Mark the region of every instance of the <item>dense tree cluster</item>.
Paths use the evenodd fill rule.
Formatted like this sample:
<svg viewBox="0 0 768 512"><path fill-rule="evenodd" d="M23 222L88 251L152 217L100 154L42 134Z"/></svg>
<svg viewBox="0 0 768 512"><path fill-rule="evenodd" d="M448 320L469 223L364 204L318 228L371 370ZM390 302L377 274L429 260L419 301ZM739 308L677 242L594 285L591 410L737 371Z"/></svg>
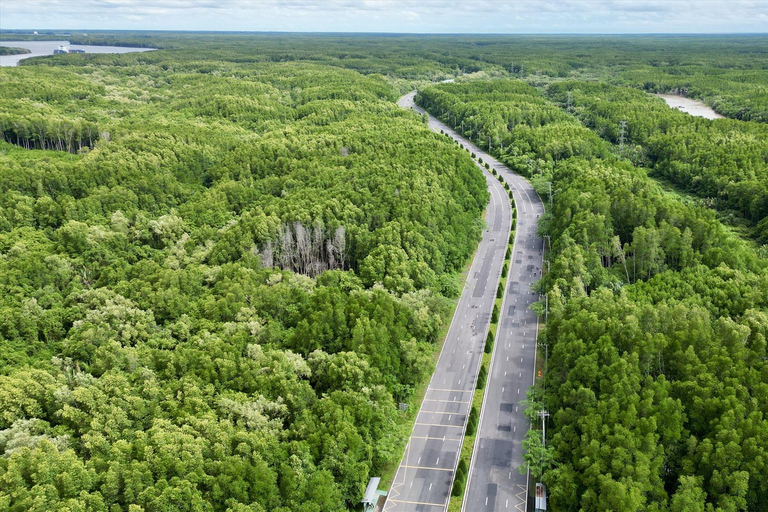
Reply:
<svg viewBox="0 0 768 512"><path fill-rule="evenodd" d="M551 237L548 271L538 286L548 297L548 325L544 335L550 351L543 404L552 414L548 435L552 453L528 455L534 461L546 455L544 479L554 510L629 510L712 511L763 510L768 499L767 406L768 262L757 256L753 247L718 222L712 210L665 191L643 170L610 150L602 139L594 139L594 150L559 160L547 172L554 191L553 204L542 222L542 231ZM447 118L455 112L458 124L489 97L508 94L511 102L522 86L498 82L440 85L424 95L425 104L438 113L444 105ZM601 105L612 88L580 84L572 87L577 114L602 134L584 104ZM543 113L551 106L530 88L518 104L538 104ZM497 155L514 166L514 150L498 146ZM521 124L502 128L502 139L512 142ZM545 125L571 122L552 115ZM549 152L537 156L548 163ZM508 111L502 98L499 112ZM526 445L534 451L533 436ZM731 137L739 138L738 126Z"/></svg>
<svg viewBox="0 0 768 512"><path fill-rule="evenodd" d="M289 62L310 61L356 70L364 74L384 74L405 93L416 81L419 85L450 78L502 75L526 80L536 86L564 79L595 80L630 86L652 92L675 92L702 99L726 116L744 120L768 121L768 72L764 65L768 42L763 35L701 36L593 36L407 35L365 36L349 34L317 35L246 34L240 35L213 33L177 34L166 32L99 32L58 34L42 31L39 36L4 30L0 40L48 39L53 40L69 39L74 44L100 44L173 49L175 61ZM83 62L113 63L119 65L130 65L137 60L119 55L61 55L45 59L51 63L80 66ZM140 62L153 63L168 59L151 51L141 55Z"/></svg>
<svg viewBox="0 0 768 512"><path fill-rule="evenodd" d="M30 49L23 48L4 46L0 46L0 55L14 55L31 53Z"/></svg>
<svg viewBox="0 0 768 512"><path fill-rule="evenodd" d="M482 228L481 213L488 199L485 181L468 155L429 131L417 118L393 105L396 92L385 80L322 65L180 60L157 52L149 65L141 55L115 56L124 65L28 66L3 72L0 81L2 124L7 142L0 142L0 419L0 508L12 511L97 510L327 511L344 509L359 501L368 479L400 458L407 427L396 405L408 401L433 364L435 345L457 290L454 277L473 252ZM94 137L80 146L77 135L58 134L58 126L80 126Z"/></svg>
<svg viewBox="0 0 768 512"><path fill-rule="evenodd" d="M768 207L768 127L762 123L724 119L712 120L695 117L668 107L662 100L633 89L603 84L591 84L579 82L563 82L549 86L548 95L565 105L570 91L573 109L586 125L611 142L619 144L620 122L626 121L626 142L623 154L637 163L647 165L655 175L670 181L684 190L692 192L706 200L719 209L735 211L751 225L760 241L768 242Z"/></svg>
<svg viewBox="0 0 768 512"><path fill-rule="evenodd" d="M473 251L482 228L480 213L488 199L484 180L468 156L393 104L399 92L453 77L459 82L420 88L419 102L534 183L552 204L541 228L551 237L548 272L539 285L549 299L549 371L542 403L552 412L545 474L554 510L758 511L767 504L768 282L766 264L751 246L718 222L711 206L738 212L766 240L765 142L766 82L765 37L590 37L229 35L225 34L121 33L71 34L72 44L115 44L166 49L148 53L63 55L32 59L0 73L0 459L0 509L13 511L90 510L141 512L176 510L315 512L353 507L369 476L400 460L407 428L396 404L409 401L431 367L436 342L457 289L454 276ZM641 90L701 97L732 120L704 121L674 111ZM648 171L704 199L680 198L649 179ZM619 152L619 121L627 121L626 140ZM532 434L526 444L530 452L543 449ZM515 80L465 81L501 75ZM4 32L0 40L33 38Z"/></svg>
<svg viewBox="0 0 768 512"><path fill-rule="evenodd" d="M465 136L474 140L476 144L498 155L510 168L523 175L548 174L561 162L575 156L598 157L606 155L607 147L592 131L548 101L532 86L521 80L498 80L448 84L420 89L417 101Z"/></svg>

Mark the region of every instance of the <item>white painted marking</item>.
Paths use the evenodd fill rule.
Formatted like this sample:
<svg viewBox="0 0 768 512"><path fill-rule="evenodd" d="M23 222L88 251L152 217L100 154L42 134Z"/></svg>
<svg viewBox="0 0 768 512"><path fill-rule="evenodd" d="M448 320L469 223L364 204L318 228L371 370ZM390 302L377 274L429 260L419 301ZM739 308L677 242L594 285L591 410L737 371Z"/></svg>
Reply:
<svg viewBox="0 0 768 512"><path fill-rule="evenodd" d="M431 483L430 482L429 489L427 489L431 491L431 489L433 484Z"/></svg>

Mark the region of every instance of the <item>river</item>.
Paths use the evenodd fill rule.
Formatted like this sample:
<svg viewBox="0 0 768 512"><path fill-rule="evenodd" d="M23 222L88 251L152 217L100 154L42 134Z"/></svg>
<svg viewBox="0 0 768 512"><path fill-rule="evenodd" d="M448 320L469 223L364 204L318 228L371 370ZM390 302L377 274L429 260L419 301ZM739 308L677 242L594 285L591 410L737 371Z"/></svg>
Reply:
<svg viewBox="0 0 768 512"><path fill-rule="evenodd" d="M724 117L716 112L701 101L695 100L678 95L666 94L659 94L671 108L676 108L691 115L708 119L719 119Z"/></svg>
<svg viewBox="0 0 768 512"><path fill-rule="evenodd" d="M53 51L61 45L66 46L70 46L68 41L1 41L0 46L23 48L29 49L31 53L15 55L6 55L0 56L0 67L16 66L20 60L35 57L53 55ZM142 48L107 46L79 45L72 45L70 49L81 49L90 54L122 53L151 51L151 48Z"/></svg>

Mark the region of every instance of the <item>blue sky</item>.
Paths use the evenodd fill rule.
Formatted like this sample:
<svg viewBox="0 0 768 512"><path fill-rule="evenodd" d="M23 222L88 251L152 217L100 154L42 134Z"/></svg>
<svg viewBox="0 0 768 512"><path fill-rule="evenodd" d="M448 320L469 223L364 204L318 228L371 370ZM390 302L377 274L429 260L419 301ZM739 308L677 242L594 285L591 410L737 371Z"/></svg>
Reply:
<svg viewBox="0 0 768 512"><path fill-rule="evenodd" d="M0 29L74 29L278 31L449 33L707 33L768 32L768 0L482 0L124 0L0 0Z"/></svg>

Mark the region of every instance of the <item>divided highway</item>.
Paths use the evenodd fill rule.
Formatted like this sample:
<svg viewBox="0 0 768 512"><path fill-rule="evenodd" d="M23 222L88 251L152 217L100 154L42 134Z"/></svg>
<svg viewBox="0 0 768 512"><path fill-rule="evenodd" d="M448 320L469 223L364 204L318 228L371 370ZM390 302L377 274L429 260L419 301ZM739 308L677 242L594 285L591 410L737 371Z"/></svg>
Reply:
<svg viewBox="0 0 768 512"><path fill-rule="evenodd" d="M511 209L506 190L490 173L484 171L491 197L486 214L487 229L484 233L471 267L469 275L408 443L385 504L384 512L446 510L481 360L511 227ZM529 425L519 404L533 380L537 328L536 315L527 307L539 298L531 293L530 286L541 275L542 245L535 233L537 219L543 212L543 206L538 196L528 183L430 115L429 126L436 131L443 130L496 169L511 186L518 212L518 226L496 342L463 507L466 511L525 510L526 477L517 470L522 463L521 442ZM399 99L398 105L424 113L413 101L415 91Z"/></svg>
<svg viewBox="0 0 768 512"><path fill-rule="evenodd" d="M487 228L483 234L430 383L427 389L402 461L395 476L384 507L385 512L418 511L440 511L447 507L454 473L457 466L466 423L481 361L498 283L500 277L511 227L511 206L505 190L490 173L485 173L491 197L486 213ZM404 108L414 108L412 92L397 103ZM448 130L447 126L430 116L429 125L434 130Z"/></svg>

